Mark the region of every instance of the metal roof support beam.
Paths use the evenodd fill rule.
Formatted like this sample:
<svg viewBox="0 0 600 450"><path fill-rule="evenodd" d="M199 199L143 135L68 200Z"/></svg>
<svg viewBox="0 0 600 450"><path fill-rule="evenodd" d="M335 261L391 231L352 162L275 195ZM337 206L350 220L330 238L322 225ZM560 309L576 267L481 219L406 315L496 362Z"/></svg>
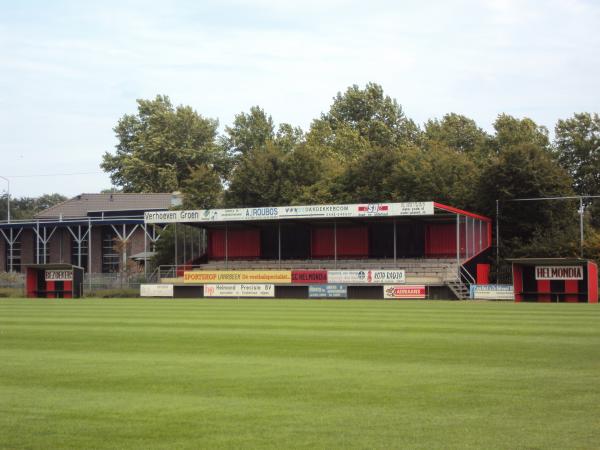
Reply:
<svg viewBox="0 0 600 450"><path fill-rule="evenodd" d="M7 236L4 230L0 229L0 232L9 246L9 272L13 272L14 262L14 245L18 240L23 230L22 226L15 235L13 227L9 229L9 235Z"/></svg>

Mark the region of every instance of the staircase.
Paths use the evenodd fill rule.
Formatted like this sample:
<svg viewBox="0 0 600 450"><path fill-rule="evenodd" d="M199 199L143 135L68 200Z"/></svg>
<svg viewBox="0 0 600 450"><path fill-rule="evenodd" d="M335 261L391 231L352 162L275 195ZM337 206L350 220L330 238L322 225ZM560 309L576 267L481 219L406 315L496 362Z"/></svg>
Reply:
<svg viewBox="0 0 600 450"><path fill-rule="evenodd" d="M456 296L460 300L466 300L470 298L470 294L469 287L460 280L447 281L447 285L450 289Z"/></svg>

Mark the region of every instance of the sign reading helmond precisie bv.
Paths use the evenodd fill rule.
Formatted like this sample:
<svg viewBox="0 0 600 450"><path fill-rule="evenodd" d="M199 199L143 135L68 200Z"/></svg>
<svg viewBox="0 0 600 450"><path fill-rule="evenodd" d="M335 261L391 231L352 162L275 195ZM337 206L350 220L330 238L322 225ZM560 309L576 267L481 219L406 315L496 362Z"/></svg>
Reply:
<svg viewBox="0 0 600 450"><path fill-rule="evenodd" d="M266 283L287 284L291 283L291 270L274 270L270 271L266 270L264 271L188 271L184 272L184 283L189 284L222 283Z"/></svg>
<svg viewBox="0 0 600 450"><path fill-rule="evenodd" d="M583 266L535 266L535 276L536 280L583 280Z"/></svg>
<svg viewBox="0 0 600 450"><path fill-rule="evenodd" d="M252 220L266 220L319 218L366 217L386 217L401 216L434 215L434 202L406 202L404 203L368 203L362 204L328 205L285 206L275 207L247 208L172 211L149 211L144 214L145 223L207 222L218 222Z"/></svg>
<svg viewBox="0 0 600 450"><path fill-rule="evenodd" d="M204 297L274 297L275 293L275 289L273 284L207 284L203 286L203 291Z"/></svg>
<svg viewBox="0 0 600 450"><path fill-rule="evenodd" d="M375 284L398 283L405 283L405 270L328 270L328 282L331 283L356 284Z"/></svg>

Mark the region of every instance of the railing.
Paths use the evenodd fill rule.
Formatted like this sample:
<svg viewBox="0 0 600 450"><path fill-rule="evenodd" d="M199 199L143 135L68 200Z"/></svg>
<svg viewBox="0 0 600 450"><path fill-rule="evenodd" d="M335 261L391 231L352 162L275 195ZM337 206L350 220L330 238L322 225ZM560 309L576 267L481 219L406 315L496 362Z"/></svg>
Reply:
<svg viewBox="0 0 600 450"><path fill-rule="evenodd" d="M0 220L0 225L34 225L39 223L41 225L61 223L67 224L74 223L78 224L91 222L92 224L100 222L126 220L144 221L144 214L121 216L103 215L98 216L88 216L66 217L42 218L20 219L12 220L9 222L5 220Z"/></svg>
<svg viewBox="0 0 600 450"><path fill-rule="evenodd" d="M465 285L466 283L469 287L472 284L476 284L476 280L475 279L471 274L463 265L459 265L458 274L458 280L462 282L466 281Z"/></svg>

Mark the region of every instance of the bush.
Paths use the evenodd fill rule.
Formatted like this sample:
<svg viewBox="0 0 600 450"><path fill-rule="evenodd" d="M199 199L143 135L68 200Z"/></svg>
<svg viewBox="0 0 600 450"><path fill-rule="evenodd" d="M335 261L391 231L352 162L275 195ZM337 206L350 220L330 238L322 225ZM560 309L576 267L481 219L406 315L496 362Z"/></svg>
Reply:
<svg viewBox="0 0 600 450"><path fill-rule="evenodd" d="M124 288L122 289L111 289L97 290L85 295L87 297L104 298L126 298L139 297L139 289Z"/></svg>
<svg viewBox="0 0 600 450"><path fill-rule="evenodd" d="M24 294L23 289L17 288L0 288L0 298L20 298L24 297Z"/></svg>

